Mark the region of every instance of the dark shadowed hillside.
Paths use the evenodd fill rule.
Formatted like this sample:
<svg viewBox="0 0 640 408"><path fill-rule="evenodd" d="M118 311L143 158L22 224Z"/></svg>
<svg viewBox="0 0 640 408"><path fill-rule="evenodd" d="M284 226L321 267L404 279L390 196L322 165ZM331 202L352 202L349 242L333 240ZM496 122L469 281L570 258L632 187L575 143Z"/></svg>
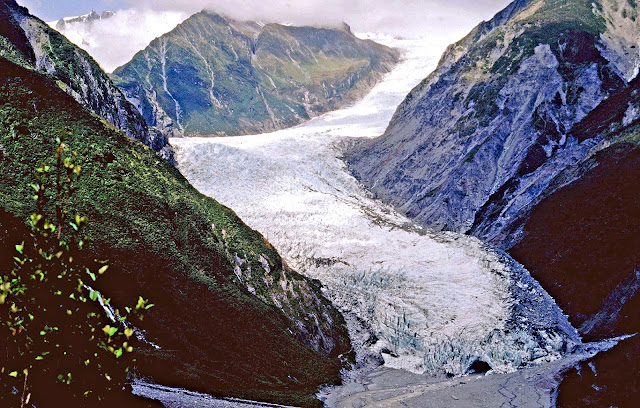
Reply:
<svg viewBox="0 0 640 408"><path fill-rule="evenodd" d="M274 249L259 233L250 229L229 209L194 190L173 166L159 158L154 152L98 118L57 86L53 78L0 57L0 202L4 212L23 220L34 211L29 184L37 167L52 160L56 136L63 130L69 130L68 149L78 152L83 166L83 175L72 205L90 219L91 257L110 260L110 271L100 290L116 302L129 304L140 294L156 303L140 326L160 348L144 351L138 356L139 370L144 376L166 384L191 388L224 396L232 396L302 405L315 405L313 393L320 384L338 381L341 362L337 357L349 350L349 341L341 316L320 293L318 286L288 268ZM20 240L19 236L9 235L4 218L0 234L4 243ZM9 267L12 263L2 261L2 268Z"/></svg>

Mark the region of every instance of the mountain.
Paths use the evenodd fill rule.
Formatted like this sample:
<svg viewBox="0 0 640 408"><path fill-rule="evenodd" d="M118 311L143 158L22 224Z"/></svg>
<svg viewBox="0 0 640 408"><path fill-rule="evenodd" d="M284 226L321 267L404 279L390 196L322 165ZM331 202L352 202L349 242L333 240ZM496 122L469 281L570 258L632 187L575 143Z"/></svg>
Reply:
<svg viewBox="0 0 640 408"><path fill-rule="evenodd" d="M365 94L398 61L399 55L396 51L371 41L360 40L354 36L346 25L336 29L288 26L279 24L261 24L253 22L238 22L210 12L203 11L192 16L172 31L155 40L128 63L114 71L112 78L130 100L141 112L149 125L170 131L177 135L232 135L261 133L293 126L329 110L347 105Z"/></svg>
<svg viewBox="0 0 640 408"><path fill-rule="evenodd" d="M640 302L640 191L636 181L640 165L640 79L636 78L624 89L603 102L572 129L572 136L579 140L599 138L605 141L591 151L588 157L569 166L558 175L540 195L539 203L529 211L521 213L514 224L517 228L509 240L511 254L527 267L557 301L587 341L597 340L640 332L640 316L637 312ZM637 383L637 373L640 366L640 339L635 336L609 353L597 357L571 372L560 388L559 403L562 407L597 406L632 407L640 395L640 387Z"/></svg>
<svg viewBox="0 0 640 408"><path fill-rule="evenodd" d="M339 381L342 364L350 360L350 343L342 315L324 298L318 285L291 270L261 234L249 228L229 209L197 192L169 162L160 159L157 154L115 128L70 94L57 76L33 68L41 48L33 47L26 37L34 31L23 30L17 20L29 27L40 27L40 22L12 2L3 2L2 49L0 63L0 276L13 265L14 246L26 235L24 222L35 210L30 184L36 168L43 163L52 163L56 145L55 139L63 130L72 132L66 143L69 149L77 152L82 164L82 178L72 201L74 209L89 218L90 245L86 250L90 259L109 260L108 276L98 289L119 304L135 303L138 295L151 299L155 305L139 326L156 346L137 351L139 375L160 383L220 395L306 406L316 406L315 392L320 385ZM40 61L62 61L53 46ZM52 31L38 31L51 41L62 38ZM58 400L49 397L37 406L56 406ZM93 71L93 78L104 78L102 71ZM71 55L89 58L76 49ZM54 65L55 73L68 72ZM66 61L74 67L75 59Z"/></svg>
<svg viewBox="0 0 640 408"><path fill-rule="evenodd" d="M557 302L586 341L596 341L639 332L640 276L640 189L635 179L640 171L640 68L638 7L635 1L602 0L598 1L518 0L448 49L435 72L415 88L399 108L383 137L355 147L347 160L355 174L380 197L390 201L425 224L438 228L468 232L504 249L525 266ZM560 407L635 406L640 392L636 377L640 363L640 339L636 336L570 371L560 386L557 403Z"/></svg>
<svg viewBox="0 0 640 408"><path fill-rule="evenodd" d="M144 119L133 105L129 103L121 92L88 54L71 43L63 36L51 28L41 20L29 14L27 9L21 7L13 0L7 0L0 3L0 55L23 66L55 77L58 86L91 111L128 135L153 149L168 161L173 161L173 152L168 142L167 135L157 130L149 130Z"/></svg>
<svg viewBox="0 0 640 408"><path fill-rule="evenodd" d="M68 24L84 23L91 23L95 21L108 19L114 16L114 13L110 11L103 11L100 15L93 9L89 14L81 16L73 17L63 18L59 20L55 23L55 28L59 31L64 31Z"/></svg>
<svg viewBox="0 0 640 408"><path fill-rule="evenodd" d="M639 64L637 7L635 2L618 1L516 0L490 21L481 24L462 40L448 48L435 71L413 90L399 108L383 137L355 148L347 160L355 175L378 195L426 225L439 229L469 232L486 240L501 242L509 225L518 214L530 207L549 182L570 164L585 157L600 140L591 137L581 140L571 136L571 128L615 92L626 88L637 73Z"/></svg>

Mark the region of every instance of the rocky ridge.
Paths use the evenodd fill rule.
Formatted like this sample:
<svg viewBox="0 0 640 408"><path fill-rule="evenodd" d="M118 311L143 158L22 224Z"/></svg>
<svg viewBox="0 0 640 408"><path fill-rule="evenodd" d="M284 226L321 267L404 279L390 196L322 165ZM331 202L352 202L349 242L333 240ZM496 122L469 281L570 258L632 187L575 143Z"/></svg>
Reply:
<svg viewBox="0 0 640 408"><path fill-rule="evenodd" d="M122 93L88 54L68 41L64 36L52 29L43 21L29 14L27 9L19 6L14 0L10 0L0 3L0 55L23 66L40 71L56 78L58 86L91 111L128 135L156 151L164 158L173 163L173 152L169 144L166 132L150 130L143 118L133 105L128 102Z"/></svg>
<svg viewBox="0 0 640 408"><path fill-rule="evenodd" d="M63 18L57 21L55 26L57 30L62 31L65 29L68 24L85 23L91 23L95 21L108 19L114 16L114 13L110 11L103 11L100 15L93 9L89 14L81 16L75 17Z"/></svg>

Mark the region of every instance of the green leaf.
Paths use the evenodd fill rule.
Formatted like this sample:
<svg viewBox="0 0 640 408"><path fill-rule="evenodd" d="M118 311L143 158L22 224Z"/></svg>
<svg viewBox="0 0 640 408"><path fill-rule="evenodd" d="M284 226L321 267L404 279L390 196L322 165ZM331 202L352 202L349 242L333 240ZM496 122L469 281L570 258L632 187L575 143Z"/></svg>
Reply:
<svg viewBox="0 0 640 408"><path fill-rule="evenodd" d="M122 356L123 352L122 348L118 349L117 349L114 354L115 354L116 358L120 358L118 357Z"/></svg>
<svg viewBox="0 0 640 408"><path fill-rule="evenodd" d="M114 328L110 328L109 333L108 333L110 337L111 337L116 334L118 330L117 327L112 327Z"/></svg>
<svg viewBox="0 0 640 408"><path fill-rule="evenodd" d="M88 274L94 282L95 281L96 281L97 278L95 274L91 272L88 272Z"/></svg>
<svg viewBox="0 0 640 408"><path fill-rule="evenodd" d="M24 246L24 241L20 244L15 246L15 250L16 249L18 253L23 254Z"/></svg>
<svg viewBox="0 0 640 408"><path fill-rule="evenodd" d="M18 375L17 371L14 371L8 374L10 375L8 376L16 378Z"/></svg>
<svg viewBox="0 0 640 408"><path fill-rule="evenodd" d="M91 291L90 298L92 301L96 301L98 298L98 293L97 291L93 291L92 293Z"/></svg>

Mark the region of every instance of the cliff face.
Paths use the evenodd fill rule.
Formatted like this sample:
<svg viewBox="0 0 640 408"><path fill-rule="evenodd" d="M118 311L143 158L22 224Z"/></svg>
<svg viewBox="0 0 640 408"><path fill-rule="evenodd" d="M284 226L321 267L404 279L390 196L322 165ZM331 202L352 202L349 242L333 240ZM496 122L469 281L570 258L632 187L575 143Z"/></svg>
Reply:
<svg viewBox="0 0 640 408"><path fill-rule="evenodd" d="M393 203L409 215L430 226L440 229L467 232L496 243L502 243L508 234L507 230L518 214L532 207L541 193L563 169L587 156L601 141L595 133L583 138L571 136L572 127L612 94L625 89L638 70L638 24L636 3L612 0L589 1L521 0L514 2L489 22L481 24L460 42L449 47L435 72L413 90L397 111L388 129L382 137L355 148L348 160L354 174L380 197Z"/></svg>
<svg viewBox="0 0 640 408"><path fill-rule="evenodd" d="M129 103L121 92L88 54L71 43L64 37L39 19L29 14L28 10L19 6L15 1L11 0L0 3L0 55L24 66L54 76L57 80L58 86L91 111L128 135L155 150L163 157L171 162L173 161L173 152L168 143L167 137L160 132L149 132L147 124L134 106Z"/></svg>
<svg viewBox="0 0 640 408"><path fill-rule="evenodd" d="M556 300L585 339L591 341L635 333L640 330L640 318L637 312L640 302L640 256L637 250L640 246L640 189L637 182L637 175L640 170L640 127L637 120L638 104L637 80L631 84L632 88L611 98L600 106L576 127L576 136L586 137L585 132L599 135L607 141L584 160L565 169L542 194L543 199L529 212L521 214L516 223L518 233L513 235L511 243L517 242L510 250L511 255L525 265ZM562 407L607 406L631 407L640 394L637 378L640 350L640 340L636 337L626 341L615 349L581 365L577 370L572 370L561 386L558 401Z"/></svg>
<svg viewBox="0 0 640 408"><path fill-rule="evenodd" d="M398 53L377 43L357 39L346 25L339 29L325 29L234 21L209 12L201 12L191 17L171 32L155 40L128 63L115 71L112 77L128 98L142 113L148 124L178 135L231 135L259 133L293 126L329 110L338 108L356 100L372 87L398 60Z"/></svg>

